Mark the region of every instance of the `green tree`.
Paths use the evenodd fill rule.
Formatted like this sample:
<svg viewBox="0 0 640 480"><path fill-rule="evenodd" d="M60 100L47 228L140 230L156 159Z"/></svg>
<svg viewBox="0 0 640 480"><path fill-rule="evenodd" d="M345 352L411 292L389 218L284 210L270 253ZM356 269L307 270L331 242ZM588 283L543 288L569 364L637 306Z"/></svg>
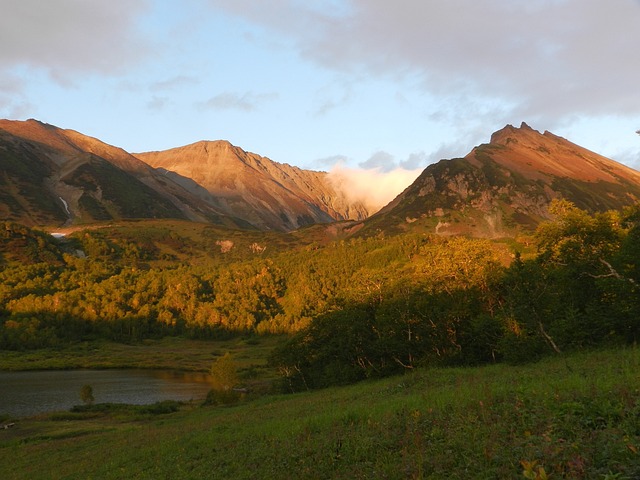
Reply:
<svg viewBox="0 0 640 480"><path fill-rule="evenodd" d="M555 220L541 224L536 232L539 253L536 258L524 261L516 258L503 279L504 302L502 306L505 334L502 344L504 354L508 357L510 352L519 357L534 357L544 352L545 343L555 351L618 341L622 338L632 342L637 333L637 288L631 275L636 259L629 241L634 231L634 214L628 212L625 217L619 212L614 211L591 214L566 201L553 201L549 211L555 215Z"/></svg>
<svg viewBox="0 0 640 480"><path fill-rule="evenodd" d="M95 400L93 393L93 389L92 386L87 384L88 385L83 385L80 391L80 397L82 401L85 405L92 405Z"/></svg>
<svg viewBox="0 0 640 480"><path fill-rule="evenodd" d="M238 384L238 368L230 353L226 352L223 356L214 361L210 369L212 388L209 392L204 404L222 405L226 405L234 403L238 401L240 397L240 393L233 388Z"/></svg>
<svg viewBox="0 0 640 480"><path fill-rule="evenodd" d="M229 391L233 389L233 387L237 385L238 379L237 365L232 356L228 351L223 356L215 360L212 364L210 371L212 378L212 382L214 389L222 391Z"/></svg>

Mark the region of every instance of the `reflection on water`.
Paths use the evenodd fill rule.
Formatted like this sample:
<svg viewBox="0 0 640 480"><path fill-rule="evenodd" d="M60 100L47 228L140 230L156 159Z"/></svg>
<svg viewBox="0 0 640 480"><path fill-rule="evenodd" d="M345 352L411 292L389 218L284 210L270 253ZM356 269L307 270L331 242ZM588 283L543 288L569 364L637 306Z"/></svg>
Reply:
<svg viewBox="0 0 640 480"><path fill-rule="evenodd" d="M73 406L81 404L80 391L83 385L92 385L95 403L108 403L149 404L164 400L173 400L184 401L204 399L210 387L210 377L203 373L145 370L66 370L55 371L0 372L0 415L7 414L14 418L54 411L67 410Z"/></svg>

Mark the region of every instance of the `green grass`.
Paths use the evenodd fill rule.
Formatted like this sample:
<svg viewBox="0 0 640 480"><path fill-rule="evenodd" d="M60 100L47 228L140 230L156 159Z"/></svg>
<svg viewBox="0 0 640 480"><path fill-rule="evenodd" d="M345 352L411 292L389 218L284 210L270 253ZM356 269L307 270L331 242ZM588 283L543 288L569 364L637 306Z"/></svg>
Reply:
<svg viewBox="0 0 640 480"><path fill-rule="evenodd" d="M94 222L90 225L61 228L59 226L46 228L50 232L63 232L69 235L63 243L79 238L88 231L93 236L121 246L129 244L136 245L144 255L140 261L153 268L175 267L177 263L186 265L197 266L204 270L211 268L217 269L223 264L264 259L305 247L311 244L325 244L336 239L335 235L327 232L331 228L326 225L316 225L289 233L243 230L175 219L156 219L122 220L105 222ZM234 246L228 251L223 251L219 242L230 242ZM252 250L254 245L264 249Z"/></svg>
<svg viewBox="0 0 640 480"><path fill-rule="evenodd" d="M427 369L403 376L303 394L266 396L231 407L184 406L176 413L153 415L106 413L75 418L60 414L20 421L12 429L0 430L0 474L4 479L70 478L168 478L273 479L288 478L386 478L390 479L423 478L497 479L524 478L522 462L536 462L535 471L543 468L550 478L638 478L640 474L640 350L630 349L577 354L564 358L551 358L532 365L514 367L502 365L479 368Z"/></svg>
<svg viewBox="0 0 640 480"><path fill-rule="evenodd" d="M16 371L21 370L65 369L91 368L96 369L125 368L162 369L203 372L208 371L214 359L228 351L232 354L241 374L245 371L259 373L273 377L273 372L266 372L267 357L272 350L283 338L275 336L253 337L234 337L228 340L193 340L176 337L169 337L159 340L146 340L138 344L126 344L103 341L84 342L53 348L22 351L0 351L0 370Z"/></svg>

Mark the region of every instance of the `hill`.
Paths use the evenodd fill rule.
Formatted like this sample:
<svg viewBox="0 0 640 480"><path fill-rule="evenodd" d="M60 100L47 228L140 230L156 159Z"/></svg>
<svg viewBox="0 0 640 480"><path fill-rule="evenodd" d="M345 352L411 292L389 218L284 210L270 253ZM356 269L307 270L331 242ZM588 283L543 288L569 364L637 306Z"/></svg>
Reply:
<svg viewBox="0 0 640 480"><path fill-rule="evenodd" d="M540 222L551 218L548 208L552 200L562 198L589 212L617 209L637 203L640 198L640 173L616 162L572 143L547 131L541 134L524 123L518 128L509 125L493 134L489 143L476 147L464 157L441 161L427 167L417 179L391 203L365 222L366 229L399 232L418 228L443 235L468 234L483 237L512 236L523 230L532 231Z"/></svg>

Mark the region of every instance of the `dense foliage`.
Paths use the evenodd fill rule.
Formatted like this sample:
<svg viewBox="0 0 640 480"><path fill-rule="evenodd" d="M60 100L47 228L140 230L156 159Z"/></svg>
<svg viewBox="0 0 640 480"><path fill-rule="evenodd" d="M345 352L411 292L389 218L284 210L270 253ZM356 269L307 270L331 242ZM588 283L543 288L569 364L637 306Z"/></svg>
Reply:
<svg viewBox="0 0 640 480"><path fill-rule="evenodd" d="M567 202L557 202L553 205L556 221L541 225L536 234L537 253L524 260L518 252L508 267L500 265L490 242L460 238L428 239L400 269L387 268L385 280L370 285L367 293L339 308L323 313L273 356L292 390L318 387L403 371L424 364L475 364L499 360L517 363L535 360L544 354L597 345L635 343L640 333L640 247L640 208L590 215Z"/></svg>
<svg viewBox="0 0 640 480"><path fill-rule="evenodd" d="M0 349L36 348L96 337L126 342L169 335L186 335L198 338L227 336L242 332L293 334L289 342L273 354L273 360L292 389L311 388L389 374L429 363L470 364L502 360L521 363L547 353L592 345L635 341L640 327L640 270L640 207L621 212L589 214L564 201L554 204L556 220L540 227L535 236L536 254L521 255L516 251L512 262L505 262L505 245L485 240L412 234L358 238L264 253L265 247L252 245L251 255L221 257L226 242L212 238L208 248L219 253L194 264L172 260L157 241L147 238L141 225L139 240L114 237L98 230L79 232L61 241L12 223L0 224ZM174 233L163 239L175 250L189 251L189 242Z"/></svg>

